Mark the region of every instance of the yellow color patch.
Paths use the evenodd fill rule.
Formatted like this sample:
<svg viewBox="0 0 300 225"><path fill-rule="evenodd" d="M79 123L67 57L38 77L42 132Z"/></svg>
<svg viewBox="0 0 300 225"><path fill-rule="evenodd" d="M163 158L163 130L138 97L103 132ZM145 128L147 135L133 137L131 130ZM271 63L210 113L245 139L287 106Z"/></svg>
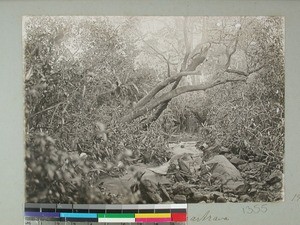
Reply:
<svg viewBox="0 0 300 225"><path fill-rule="evenodd" d="M136 213L135 216L135 218L171 218L171 213Z"/></svg>

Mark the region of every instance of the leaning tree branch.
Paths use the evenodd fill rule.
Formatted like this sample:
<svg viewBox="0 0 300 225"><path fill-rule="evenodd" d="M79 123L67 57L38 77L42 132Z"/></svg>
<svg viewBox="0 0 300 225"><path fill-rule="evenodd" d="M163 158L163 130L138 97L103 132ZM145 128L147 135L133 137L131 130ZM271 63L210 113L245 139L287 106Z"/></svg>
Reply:
<svg viewBox="0 0 300 225"><path fill-rule="evenodd" d="M205 47L203 51L196 56L192 58L191 62L189 64L186 69L186 61L190 54L190 47L187 47L184 61L182 64L181 68L181 72L169 77L160 83L150 91L148 95L147 95L143 98L136 104L135 108L139 108L144 106L146 104L160 91L170 84L176 81L177 84L172 87L172 89L175 89L178 85L180 81L183 76L194 75L202 75L200 71L195 71L196 67L203 63L206 58L207 53L210 47L210 43L209 45ZM188 70L186 71L183 70Z"/></svg>
<svg viewBox="0 0 300 225"><path fill-rule="evenodd" d="M233 82L237 82L246 81L246 78L242 77L244 78L232 79L226 79L222 81L220 80L215 81L215 82L204 84L195 85L187 86L180 87L162 95L160 97L156 98L149 102L150 103L144 106L145 107L138 108L125 116L122 119L123 122L129 122L133 120L134 119L138 118L148 112L152 110L162 103L180 95L184 93L196 91L205 91L212 88L226 83Z"/></svg>
<svg viewBox="0 0 300 225"><path fill-rule="evenodd" d="M227 68L225 71L225 72L232 73L246 77L247 77L251 74L260 70L263 68L264 68L265 65L262 65L258 67L252 70L251 70L248 72L243 71L234 69Z"/></svg>
<svg viewBox="0 0 300 225"><path fill-rule="evenodd" d="M189 41L187 26L188 18L186 17L184 18L183 27L184 38L185 48L185 55L183 61L180 71L186 71L187 69L187 64L189 57L190 59L191 51L191 45L192 39L193 37L191 35L191 40ZM153 121L157 120L162 113L167 107L171 99L169 99L167 100L162 102L156 110L153 116L146 120L145 125L147 126L153 122ZM171 90L172 91L177 88L180 82L182 77L179 77L175 82L172 87ZM170 71L168 66L168 77L170 77Z"/></svg>
<svg viewBox="0 0 300 225"><path fill-rule="evenodd" d="M169 103L172 100L170 99L167 100L161 103L156 111L153 116L146 121L145 125L147 126L153 122L157 120L162 113L167 107ZM178 79L173 85L171 89L171 91L175 89L176 89L179 84L181 79Z"/></svg>
<svg viewBox="0 0 300 225"><path fill-rule="evenodd" d="M170 74L169 61L162 55L163 58L165 58L168 66L168 78L160 83L150 91L150 93L143 97L136 105L134 109L131 113L135 112L144 107L146 107L146 104L151 104L150 102L153 100L156 94L170 84L174 83L169 93L175 91L179 84L182 77L190 75L202 75L200 71L195 71L198 66L206 60L207 53L211 45L203 47L202 44L198 44L193 51L193 57L191 57L191 40L189 40L187 26L188 18L184 18L183 31L184 35L185 49L185 55L183 61L181 65L181 72L176 74L172 76ZM160 106L157 110L153 117L147 120L147 123L150 123L156 120L166 108L171 99L171 98L160 102ZM189 58L190 60L189 65L188 62ZM147 44L149 43L144 42ZM156 107L159 105L155 106Z"/></svg>
<svg viewBox="0 0 300 225"><path fill-rule="evenodd" d="M139 108L144 106L146 104L160 91L170 84L176 81L178 84L174 86L177 87L182 77L190 75L201 75L203 74L199 71L193 71L191 70L195 70L197 66L204 62L205 58L206 58L206 54L204 56L200 55L196 57L194 57L188 67L188 71L184 71L180 72L175 75L169 77L163 81L161 82L149 92L149 94L145 96L136 104L135 108ZM207 53L208 50L210 46L205 49L205 53ZM184 68L184 65L181 67ZM172 88L173 89L174 85Z"/></svg>
<svg viewBox="0 0 300 225"><path fill-rule="evenodd" d="M202 75L200 71L187 71L185 72L181 72L169 77L157 85L145 96L136 104L135 108L139 108L144 106L146 104L160 91L170 84L176 81L182 77L190 75Z"/></svg>

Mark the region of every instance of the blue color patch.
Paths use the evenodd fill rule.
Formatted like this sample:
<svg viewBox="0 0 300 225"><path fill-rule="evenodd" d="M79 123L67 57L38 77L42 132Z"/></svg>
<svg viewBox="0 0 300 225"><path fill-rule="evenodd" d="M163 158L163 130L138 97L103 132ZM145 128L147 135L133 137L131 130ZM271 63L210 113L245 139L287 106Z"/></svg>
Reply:
<svg viewBox="0 0 300 225"><path fill-rule="evenodd" d="M97 214L95 213L60 213L60 217L67 218L97 218Z"/></svg>

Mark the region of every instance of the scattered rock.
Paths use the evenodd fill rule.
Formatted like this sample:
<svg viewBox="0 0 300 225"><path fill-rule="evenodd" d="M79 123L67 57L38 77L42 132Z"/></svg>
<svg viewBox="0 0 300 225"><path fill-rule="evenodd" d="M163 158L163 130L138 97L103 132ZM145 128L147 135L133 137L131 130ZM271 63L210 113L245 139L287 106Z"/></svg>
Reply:
<svg viewBox="0 0 300 225"><path fill-rule="evenodd" d="M256 194L255 197L255 201L262 201L267 202L269 198L268 195L268 193L266 192L260 192Z"/></svg>
<svg viewBox="0 0 300 225"><path fill-rule="evenodd" d="M211 169L212 177L214 177L220 180L224 186L224 188L230 189L231 190L236 191L239 189L243 189L245 184L240 172L237 169L225 156L221 155L217 155L207 162L208 165L213 165Z"/></svg>
<svg viewBox="0 0 300 225"><path fill-rule="evenodd" d="M251 169L255 169L257 172L257 170L261 170L262 168L266 166L266 164L261 162L249 162L251 163L247 163L239 165L238 168L243 171L247 170L248 171L253 170Z"/></svg>
<svg viewBox="0 0 300 225"><path fill-rule="evenodd" d="M205 143L197 142L195 146L197 149L202 150L208 148L208 145Z"/></svg>
<svg viewBox="0 0 300 225"><path fill-rule="evenodd" d="M251 196L253 196L257 193L257 189L253 188L251 188L249 192L250 197Z"/></svg>
<svg viewBox="0 0 300 225"><path fill-rule="evenodd" d="M148 168L148 170L152 171L154 173L161 175L166 175L167 173L174 172L175 169L176 171L176 165L174 163L170 164L170 161L167 162L159 166L151 168ZM172 170L174 171L171 171Z"/></svg>
<svg viewBox="0 0 300 225"><path fill-rule="evenodd" d="M248 178L254 180L258 179L257 178L257 176L255 175L248 175Z"/></svg>
<svg viewBox="0 0 300 225"><path fill-rule="evenodd" d="M227 148L223 146L220 147L220 152L221 154L230 153L230 152L229 148Z"/></svg>
<svg viewBox="0 0 300 225"><path fill-rule="evenodd" d="M175 204L176 203L186 203L186 196L182 195L175 195L173 200Z"/></svg>
<svg viewBox="0 0 300 225"><path fill-rule="evenodd" d="M278 182L273 185L273 186L276 191L280 191L282 188L282 182Z"/></svg>
<svg viewBox="0 0 300 225"><path fill-rule="evenodd" d="M184 182L181 182L179 183L174 184L173 190L173 194L176 195L181 195L188 196L194 193L192 192L191 188L188 185L188 184Z"/></svg>
<svg viewBox="0 0 300 225"><path fill-rule="evenodd" d="M165 185L163 185L159 183L158 182L158 187L160 190L160 196L161 196L163 201L169 201L170 199L170 197L167 191L164 186Z"/></svg>
<svg viewBox="0 0 300 225"><path fill-rule="evenodd" d="M238 166L246 163L246 161L239 158L235 156L233 156L230 160L230 161L233 165Z"/></svg>
<svg viewBox="0 0 300 225"><path fill-rule="evenodd" d="M219 196L216 200L217 203L225 203L226 201L227 200L223 197Z"/></svg>
<svg viewBox="0 0 300 225"><path fill-rule="evenodd" d="M179 172L177 173L175 173L174 176L176 182L184 182L185 180L184 179Z"/></svg>
<svg viewBox="0 0 300 225"><path fill-rule="evenodd" d="M216 176L220 176L225 182L225 183L229 180L242 180L242 177L240 173L236 168L225 156L221 155L216 155L210 160L205 164L211 165L209 164L215 164L214 168L212 169L212 173Z"/></svg>
<svg viewBox="0 0 300 225"><path fill-rule="evenodd" d="M243 194L247 192L249 188L249 187L244 181L240 180L235 181L231 180L230 179L226 185L226 189L227 187L228 189L233 191L236 194Z"/></svg>
<svg viewBox="0 0 300 225"><path fill-rule="evenodd" d="M238 199L235 197L229 197L228 201L231 202L238 202Z"/></svg>
<svg viewBox="0 0 300 225"><path fill-rule="evenodd" d="M216 191L214 191L210 193L209 198L210 199L215 201L218 199L216 198L223 197L223 193Z"/></svg>
<svg viewBox="0 0 300 225"><path fill-rule="evenodd" d="M193 197L191 199L192 202L195 203L201 202L204 201L206 202L208 198L207 196L202 194L203 193L197 192L196 191L193 195Z"/></svg>
<svg viewBox="0 0 300 225"><path fill-rule="evenodd" d="M246 167L247 169L248 163L244 163L246 164L242 164L237 167L240 171L245 171Z"/></svg>
<svg viewBox="0 0 300 225"><path fill-rule="evenodd" d="M158 188L156 184L152 181L148 179L142 179L142 178L145 173L145 172L138 171L134 176L137 180L139 184L138 186L141 194L142 199L148 203L156 203L154 204L160 203L163 201L159 194L158 193Z"/></svg>
<svg viewBox="0 0 300 225"><path fill-rule="evenodd" d="M190 174L191 172L188 164L187 161L184 160L184 157L182 157L178 159L178 164L181 171L185 173Z"/></svg>
<svg viewBox="0 0 300 225"><path fill-rule="evenodd" d="M243 202L248 202L252 201L251 197L247 195L242 195L241 197L240 195L240 200Z"/></svg>
<svg viewBox="0 0 300 225"><path fill-rule="evenodd" d="M210 160L214 158L214 157L219 155L220 154L219 149L220 151L220 145L218 143L214 144L214 145L207 148L208 149L203 149L203 158L206 162L206 160Z"/></svg>
<svg viewBox="0 0 300 225"><path fill-rule="evenodd" d="M82 159L86 159L87 158L87 154L83 152L82 152L79 157Z"/></svg>
<svg viewBox="0 0 300 225"><path fill-rule="evenodd" d="M271 174L266 181L267 183L271 185L281 181L282 179L282 172L278 170L277 170L272 173Z"/></svg>
<svg viewBox="0 0 300 225"><path fill-rule="evenodd" d="M224 153L226 154L222 154L228 159L231 160L232 157L235 157L233 155L229 153Z"/></svg>
<svg viewBox="0 0 300 225"><path fill-rule="evenodd" d="M141 191L142 198L145 202L146 200L146 203L157 204L162 202L163 201L161 197L157 193L149 192L145 192L147 193L143 192L143 194Z"/></svg>
<svg viewBox="0 0 300 225"><path fill-rule="evenodd" d="M168 168L167 173L174 173L177 169L177 168L176 164L172 163L171 163Z"/></svg>

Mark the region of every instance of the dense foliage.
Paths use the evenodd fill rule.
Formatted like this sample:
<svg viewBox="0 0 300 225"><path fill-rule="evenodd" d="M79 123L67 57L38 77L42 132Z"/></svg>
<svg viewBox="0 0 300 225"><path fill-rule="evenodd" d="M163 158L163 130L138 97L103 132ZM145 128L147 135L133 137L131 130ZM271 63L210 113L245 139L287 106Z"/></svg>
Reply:
<svg viewBox="0 0 300 225"><path fill-rule="evenodd" d="M138 121L126 126L117 122L126 110L131 107L133 101L137 101L146 89L143 86L149 72L148 68L135 69L133 63L135 51L133 46L104 20L100 19L84 19L74 20L67 18L36 17L25 23L25 56L26 124L26 192L28 201L63 202L94 202L105 201L105 196L100 191L98 183L103 174L112 175L123 171L130 162L126 159L143 156L145 161L156 160L156 163L166 160L167 154L162 150L166 147L164 140L160 134L158 125L153 124L152 128L144 131Z"/></svg>
<svg viewBox="0 0 300 225"><path fill-rule="evenodd" d="M244 19L236 53L237 59L232 58L232 63L236 63L235 69L252 70L263 64L263 69L251 74L245 82L227 83L202 92L185 93L173 99L157 121L145 127L144 120L152 112L129 123L121 123L121 118L158 83L167 77L166 60L169 70L176 71L183 58L184 38L180 32L182 24L176 20L179 30L171 26L170 22L158 31L152 33L151 40L141 36L132 26L138 26L139 22L130 18L114 23L112 19L96 17L29 17L24 22L25 89L26 173L26 198L28 202L54 202L85 203L118 202L117 198L102 188L101 179L107 176L119 176L126 172L129 166L138 162L146 164L158 165L169 160L168 139L175 135L189 133L198 140L209 144L218 143L229 148L235 154L245 160L265 163L265 169L256 174L262 180L275 169L283 171L284 131L284 90L283 21L277 18ZM208 74L208 79L212 79L209 74L219 74L219 66L229 41L225 38L232 32L225 24L221 31L221 41L214 40L213 31L206 31L206 40L213 43L202 71ZM206 27L196 25L205 22L195 20L191 25L196 32ZM161 45L165 47L160 53L155 47ZM162 57L168 51L168 60ZM185 85L189 81L183 80L181 86ZM211 23L215 23L218 19L214 18Z"/></svg>

